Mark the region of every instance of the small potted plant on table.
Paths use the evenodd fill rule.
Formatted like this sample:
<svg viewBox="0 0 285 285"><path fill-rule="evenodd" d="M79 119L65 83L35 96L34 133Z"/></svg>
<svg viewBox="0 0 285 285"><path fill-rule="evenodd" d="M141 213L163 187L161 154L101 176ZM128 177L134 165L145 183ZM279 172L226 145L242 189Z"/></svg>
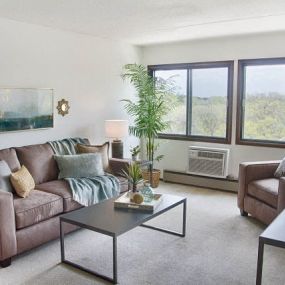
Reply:
<svg viewBox="0 0 285 285"><path fill-rule="evenodd" d="M142 177L142 173L139 164L133 162L128 166L127 170L122 170L122 174L128 181L131 186L131 189L133 193L137 192L138 190L137 188L139 184L143 183L144 181Z"/></svg>
<svg viewBox="0 0 285 285"><path fill-rule="evenodd" d="M132 162L128 167L127 170L122 170L122 175L126 178L128 179L129 184L131 187L131 191L129 192L129 196L131 201L139 204L143 202L144 198L143 197L139 192L138 194L138 186L139 184L143 184L144 181L142 177L142 174L140 166L136 162Z"/></svg>

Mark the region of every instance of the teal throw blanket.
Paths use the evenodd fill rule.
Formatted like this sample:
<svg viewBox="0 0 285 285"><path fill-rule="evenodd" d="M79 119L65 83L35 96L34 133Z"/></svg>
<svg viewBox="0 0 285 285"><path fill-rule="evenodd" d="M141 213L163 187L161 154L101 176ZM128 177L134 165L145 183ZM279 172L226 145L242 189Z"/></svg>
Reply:
<svg viewBox="0 0 285 285"><path fill-rule="evenodd" d="M119 181L115 176L108 174L102 175L90 178L64 178L69 184L72 194L73 200L84 206L89 206L104 200L110 198L118 196L120 192L120 188ZM77 143L81 143L86 144L86 140L79 138L69 138L64 140L54 141L48 142L52 148L55 154L59 155L76 154L75 146Z"/></svg>
<svg viewBox="0 0 285 285"><path fill-rule="evenodd" d="M80 138L67 138L62 140L52 141L48 142L52 148L55 154L61 155L65 155L76 154L76 150L75 148L76 144L86 144L87 140Z"/></svg>

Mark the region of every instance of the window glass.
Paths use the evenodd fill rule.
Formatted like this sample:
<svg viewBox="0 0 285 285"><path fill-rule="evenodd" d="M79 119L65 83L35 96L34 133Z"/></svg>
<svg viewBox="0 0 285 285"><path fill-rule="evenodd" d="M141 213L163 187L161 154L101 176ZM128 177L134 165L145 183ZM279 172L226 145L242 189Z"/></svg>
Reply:
<svg viewBox="0 0 285 285"><path fill-rule="evenodd" d="M165 119L169 125L165 132L165 133L170 134L181 134L186 135L186 117L187 95L187 70L155 70L155 76L166 80L168 79L172 80L174 86L173 90L173 94L169 94L167 97L168 106L171 106L170 110Z"/></svg>
<svg viewBox="0 0 285 285"><path fill-rule="evenodd" d="M159 136L163 138L176 138L180 139L224 143L230 143L231 133L230 126L231 114L230 114L232 98L232 87L233 61L226 61L224 62L177 64L172 64L160 66L150 66L149 68L153 76L167 80L168 79L172 80L173 86L173 93L168 95L167 100L170 110L165 119L169 123L169 127Z"/></svg>
<svg viewBox="0 0 285 285"><path fill-rule="evenodd" d="M210 68L192 69L192 101L191 124L191 134L195 135L211 137L226 137L227 117L227 106L228 84L228 68L224 67L219 68Z"/></svg>
<svg viewBox="0 0 285 285"><path fill-rule="evenodd" d="M242 130L242 139L246 139L283 142L285 141L285 64L277 64L275 65L267 65L245 66L244 69L243 103Z"/></svg>

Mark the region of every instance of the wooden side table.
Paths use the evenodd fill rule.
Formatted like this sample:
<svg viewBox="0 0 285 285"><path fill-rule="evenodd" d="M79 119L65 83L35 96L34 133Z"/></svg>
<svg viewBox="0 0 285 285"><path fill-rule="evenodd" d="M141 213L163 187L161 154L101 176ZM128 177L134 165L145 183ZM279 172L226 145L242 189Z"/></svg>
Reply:
<svg viewBox="0 0 285 285"><path fill-rule="evenodd" d="M277 217L266 229L259 237L258 257L257 266L256 285L261 285L262 281L263 256L264 254L264 246L265 244L277 247L284 248L285 248L285 210L283 210Z"/></svg>

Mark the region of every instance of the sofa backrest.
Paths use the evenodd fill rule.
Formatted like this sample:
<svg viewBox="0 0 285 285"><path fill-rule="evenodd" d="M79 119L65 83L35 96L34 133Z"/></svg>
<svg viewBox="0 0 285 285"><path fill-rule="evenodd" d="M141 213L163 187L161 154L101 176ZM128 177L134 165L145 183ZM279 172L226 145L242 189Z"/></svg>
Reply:
<svg viewBox="0 0 285 285"><path fill-rule="evenodd" d="M54 154L51 146L47 143L44 144L39 144L20 147L15 148L20 164L25 166L30 172L34 179L36 184L40 184L49 181L57 179L59 172L57 164L53 156Z"/></svg>
<svg viewBox="0 0 285 285"><path fill-rule="evenodd" d="M12 172L19 170L21 166L16 153L15 149L11 148L7 148L9 149L4 149L0 150L0 160L2 160L6 161L10 168Z"/></svg>

